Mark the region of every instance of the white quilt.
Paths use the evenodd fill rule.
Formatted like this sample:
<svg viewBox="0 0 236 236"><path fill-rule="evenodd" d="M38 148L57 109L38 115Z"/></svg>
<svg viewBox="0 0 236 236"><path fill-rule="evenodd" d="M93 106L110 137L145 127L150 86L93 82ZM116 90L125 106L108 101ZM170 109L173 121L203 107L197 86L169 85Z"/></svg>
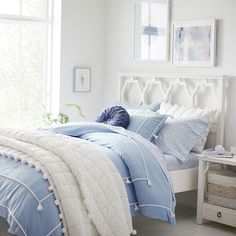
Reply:
<svg viewBox="0 0 236 236"><path fill-rule="evenodd" d="M96 235L107 236L125 236L136 233L133 229L128 200L124 185L121 177L111 161L100 150L96 145L83 140L49 132L27 131L8 129L0 129L0 154L12 155L13 157L29 163L45 174L53 187L55 196L59 201L59 206L60 210L63 215L63 223L67 234L71 236L92 236Z"/></svg>

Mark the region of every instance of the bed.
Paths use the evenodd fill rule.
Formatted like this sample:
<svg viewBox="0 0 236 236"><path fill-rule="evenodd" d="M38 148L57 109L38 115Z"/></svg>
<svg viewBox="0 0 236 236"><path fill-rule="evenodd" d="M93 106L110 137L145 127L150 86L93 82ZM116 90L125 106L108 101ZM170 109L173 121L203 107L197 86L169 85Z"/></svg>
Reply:
<svg viewBox="0 0 236 236"><path fill-rule="evenodd" d="M66 235L75 236L84 235L88 236L103 235L116 235L123 236L137 233L132 226L131 213L134 217L136 213L175 224L175 193L197 189L197 171L196 154L191 153L190 163L179 165L169 157L163 160L161 152L156 146L139 135L124 129L96 123L79 123L38 131L27 131L8 129L0 129L0 179L1 183L0 196L0 215L6 219L10 225L11 233L18 235ZM181 95L187 106L203 105L204 99L197 99L197 95L206 93L211 95L206 100L212 108L216 100L217 118L209 139L210 146L214 143L223 143L225 99L224 95L225 77L212 77L208 78L185 76L171 76L126 74L121 76L120 99L133 103L144 104L155 100L181 104ZM39 230L34 234L40 224Z"/></svg>
<svg viewBox="0 0 236 236"><path fill-rule="evenodd" d="M149 104L156 101L161 101L173 104L183 105L187 107L197 108L196 107L215 109L216 111L216 117L207 141L207 147L213 147L217 144L224 145L224 137L225 117L227 101L226 91L227 87L227 76L202 76L180 75L168 75L145 73L125 73L120 75L119 99L130 103L143 104ZM197 189L198 166L193 168L187 168L169 171L172 178L175 193L189 191Z"/></svg>

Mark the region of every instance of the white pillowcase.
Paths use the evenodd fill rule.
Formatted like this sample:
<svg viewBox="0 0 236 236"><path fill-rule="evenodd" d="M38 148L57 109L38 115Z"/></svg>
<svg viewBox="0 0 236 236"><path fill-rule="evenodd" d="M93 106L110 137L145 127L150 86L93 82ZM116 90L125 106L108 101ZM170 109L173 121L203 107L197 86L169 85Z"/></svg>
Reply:
<svg viewBox="0 0 236 236"><path fill-rule="evenodd" d="M204 149L206 143L207 137L210 131L211 124L212 124L214 120L216 115L216 111L214 110L209 109L205 108L206 109L196 108L188 108L183 106L173 105L165 103L161 103L159 114L163 115L165 114L170 116L174 118L175 119L190 118L201 119L208 123L208 127L197 143L192 150L194 152L201 153Z"/></svg>

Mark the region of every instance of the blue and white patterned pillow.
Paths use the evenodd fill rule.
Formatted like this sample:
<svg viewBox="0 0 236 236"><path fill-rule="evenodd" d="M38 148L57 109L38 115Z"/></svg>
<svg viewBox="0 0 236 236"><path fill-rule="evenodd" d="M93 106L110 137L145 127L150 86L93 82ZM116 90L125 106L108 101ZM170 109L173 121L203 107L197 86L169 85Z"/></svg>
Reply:
<svg viewBox="0 0 236 236"><path fill-rule="evenodd" d="M130 123L127 129L132 131L142 136L148 140L152 142L159 131L163 126L167 117L166 115L156 115L158 114L152 115L137 115L133 114L135 115L130 115Z"/></svg>
<svg viewBox="0 0 236 236"><path fill-rule="evenodd" d="M130 104L125 102L119 101L120 102L115 102L114 106L120 106L126 109L127 110L150 110L155 112L159 110L161 105L161 103L159 102L150 104L150 105L145 104L141 105L135 104Z"/></svg>
<svg viewBox="0 0 236 236"><path fill-rule="evenodd" d="M208 123L200 119L177 119L179 120L168 121L164 124L162 128L158 134L158 137L154 141L155 145L162 150L164 154L168 154L174 156L182 162L188 161L189 154L192 149L199 140L207 128L208 127Z"/></svg>

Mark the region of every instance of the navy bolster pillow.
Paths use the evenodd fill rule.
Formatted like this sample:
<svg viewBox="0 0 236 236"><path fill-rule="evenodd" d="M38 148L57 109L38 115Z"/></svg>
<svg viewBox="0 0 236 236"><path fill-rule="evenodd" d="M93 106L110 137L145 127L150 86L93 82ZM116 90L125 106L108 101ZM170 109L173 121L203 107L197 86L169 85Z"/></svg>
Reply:
<svg viewBox="0 0 236 236"><path fill-rule="evenodd" d="M113 106L103 110L101 114L97 117L96 122L101 123L110 124L108 125L123 127L123 128L127 128L128 127L130 122L130 118L129 114L123 107L119 106Z"/></svg>

